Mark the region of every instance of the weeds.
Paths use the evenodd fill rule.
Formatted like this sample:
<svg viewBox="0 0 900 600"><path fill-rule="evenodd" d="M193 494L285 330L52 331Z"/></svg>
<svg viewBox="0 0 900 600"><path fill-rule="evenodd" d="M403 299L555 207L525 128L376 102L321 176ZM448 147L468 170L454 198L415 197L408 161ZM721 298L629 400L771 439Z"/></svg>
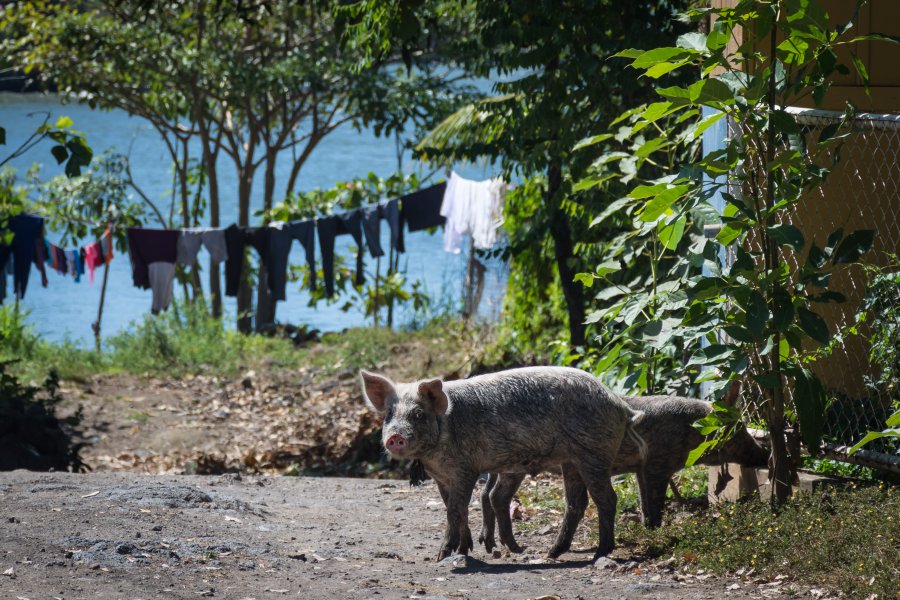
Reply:
<svg viewBox="0 0 900 600"><path fill-rule="evenodd" d="M617 543L634 553L650 557L675 557L681 563L720 574L751 571L764 579L784 575L798 582L840 590L849 597L897 597L900 578L900 488L884 482L870 482L796 496L780 510L773 513L770 503L757 498L734 504L688 509L676 518L668 513L660 529L648 530L633 518L622 518L622 514L635 511L638 505L634 477L630 475L615 483L618 501ZM516 531L527 531L558 523L565 508L561 485L527 479L517 495L523 506L526 522L516 524ZM706 495L706 468L683 469L676 477L682 496L694 506ZM595 507L591 504L581 525L586 531L585 544L597 544L597 525Z"/></svg>

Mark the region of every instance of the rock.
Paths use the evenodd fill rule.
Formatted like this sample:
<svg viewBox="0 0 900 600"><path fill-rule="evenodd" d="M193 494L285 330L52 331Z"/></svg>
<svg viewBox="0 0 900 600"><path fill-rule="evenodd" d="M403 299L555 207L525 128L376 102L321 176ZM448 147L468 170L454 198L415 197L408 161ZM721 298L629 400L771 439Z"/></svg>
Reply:
<svg viewBox="0 0 900 600"><path fill-rule="evenodd" d="M593 564L593 568L604 569L608 569L612 570L616 569L620 566L616 561L611 559L607 557L599 557Z"/></svg>

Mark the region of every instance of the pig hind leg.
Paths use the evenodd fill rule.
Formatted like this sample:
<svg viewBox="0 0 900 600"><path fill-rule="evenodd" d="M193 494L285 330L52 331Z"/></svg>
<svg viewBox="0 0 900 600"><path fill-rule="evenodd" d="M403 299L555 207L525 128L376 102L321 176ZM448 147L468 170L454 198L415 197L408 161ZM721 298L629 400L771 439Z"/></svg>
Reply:
<svg viewBox="0 0 900 600"><path fill-rule="evenodd" d="M599 544L594 559L607 555L614 547L614 527L617 498L611 482L611 470L610 466L599 461L592 461L579 464L579 470L589 493L597 507L599 520Z"/></svg>
<svg viewBox="0 0 900 600"><path fill-rule="evenodd" d="M578 470L572 464L563 464L562 468L566 502L566 510L556 541L548 552L548 557L556 558L567 551L570 547L579 523L583 517L588 504L588 494L587 489Z"/></svg>
<svg viewBox="0 0 900 600"><path fill-rule="evenodd" d="M495 473L490 473L481 494L481 501L483 522L481 532L479 536L478 541L484 545L487 552L490 553L496 547L496 543L494 534L495 528L495 512L492 503L491 493L495 486L500 475Z"/></svg>
<svg viewBox="0 0 900 600"><path fill-rule="evenodd" d="M525 550L515 541L513 532L510 511L510 505L513 497L524 479L525 474L501 474L497 483L490 492L490 503L495 514L501 543L507 547L511 552L520 553Z"/></svg>
<svg viewBox="0 0 900 600"><path fill-rule="evenodd" d="M656 528L660 526L665 505L665 495L672 473L665 471L661 472L645 468L638 475L638 482L640 494L642 516L644 525L648 528Z"/></svg>

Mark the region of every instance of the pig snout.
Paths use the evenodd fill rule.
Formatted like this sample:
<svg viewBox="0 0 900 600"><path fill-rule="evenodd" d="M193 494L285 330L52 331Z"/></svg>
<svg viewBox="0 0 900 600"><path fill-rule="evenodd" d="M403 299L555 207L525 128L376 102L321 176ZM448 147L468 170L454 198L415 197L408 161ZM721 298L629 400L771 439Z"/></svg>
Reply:
<svg viewBox="0 0 900 600"><path fill-rule="evenodd" d="M384 443L385 448L392 454L401 454L408 448L407 440L401 435L396 433L389 436Z"/></svg>

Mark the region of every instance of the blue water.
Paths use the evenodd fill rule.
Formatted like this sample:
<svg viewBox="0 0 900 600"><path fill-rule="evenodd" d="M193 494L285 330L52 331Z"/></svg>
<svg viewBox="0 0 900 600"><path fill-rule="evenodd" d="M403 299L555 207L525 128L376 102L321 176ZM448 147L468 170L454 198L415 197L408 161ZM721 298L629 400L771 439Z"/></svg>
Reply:
<svg viewBox="0 0 900 600"><path fill-rule="evenodd" d="M84 132L96 156L109 149L129 154L135 181L166 214L171 200L171 163L163 141L148 122L119 111L98 111L79 104L61 104L56 96L0 94L0 124L7 129L7 145L0 148L0 156L17 146L41 124L44 115L28 113L49 112L53 121L64 114L73 119L75 129ZM48 270L49 286L42 289L37 271L33 269L23 306L30 311L28 320L42 337L55 341L69 340L84 346L92 341L91 323L96 319L103 271L98 270L95 283L90 283L86 275L80 283ZM331 133L312 154L301 172L297 189L330 188L336 183L373 172L386 177L397 170L394 139L377 138L370 130L358 132L347 125ZM406 235L407 253L400 258L409 281L420 280L436 306L457 306L461 296L466 257L443 252L441 233L418 232ZM118 255L111 264L102 328L104 337L118 333L150 311L151 293L133 287L128 256ZM368 323L360 310L341 311L345 298L331 305L321 303L315 308L307 307L309 296L297 283L288 285L287 300L278 304L278 321L310 325L323 331L335 331ZM227 225L237 220L236 178L225 159L219 161L222 224ZM503 268L490 268L480 312L487 317L497 316L505 285ZM52 143L46 141L12 163L21 173L33 163L41 163L43 179L62 172L48 151ZM483 179L495 175L486 165L460 165L455 169L466 178ZM350 263L355 265L349 236L340 236L335 251ZM405 156L403 172L430 173L432 169ZM255 185L251 211L262 207L262 181ZM288 160L279 165L277 181L283 191L289 168ZM291 264L304 264L305 259L299 244L293 244ZM224 307L229 322L233 323L237 301L226 298ZM409 310L400 310L398 322L403 323L415 318ZM60 235L48 230L47 239L57 244ZM383 245L387 249L387 224L382 225ZM208 264L206 251L201 249L200 264ZM374 270L374 260L367 258L367 270Z"/></svg>

